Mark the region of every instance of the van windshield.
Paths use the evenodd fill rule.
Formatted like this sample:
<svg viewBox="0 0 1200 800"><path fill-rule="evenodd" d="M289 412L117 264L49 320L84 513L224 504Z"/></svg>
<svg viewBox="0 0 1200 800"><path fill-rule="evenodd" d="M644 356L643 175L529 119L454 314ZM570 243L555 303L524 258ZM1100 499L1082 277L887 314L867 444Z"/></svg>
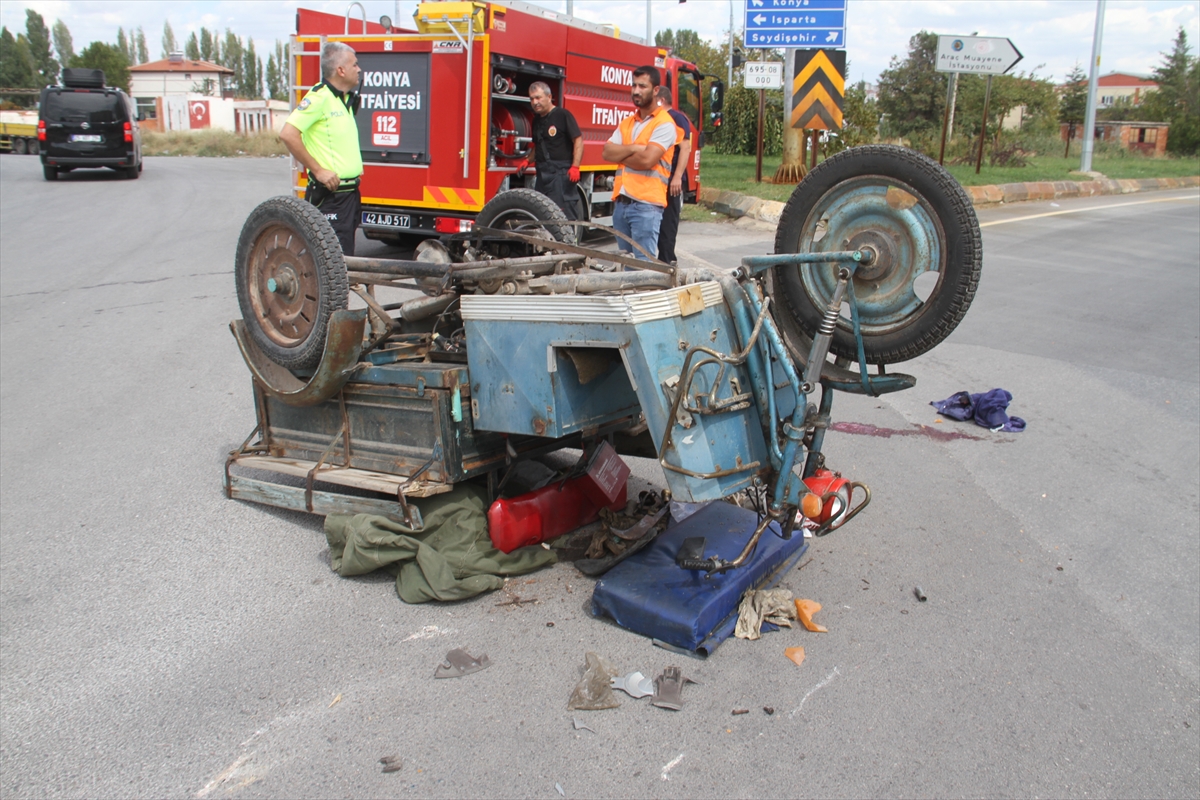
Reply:
<svg viewBox="0 0 1200 800"><path fill-rule="evenodd" d="M41 109L42 118L48 122L101 124L121 121L120 106L121 101L118 93L78 92L68 90L47 93Z"/></svg>

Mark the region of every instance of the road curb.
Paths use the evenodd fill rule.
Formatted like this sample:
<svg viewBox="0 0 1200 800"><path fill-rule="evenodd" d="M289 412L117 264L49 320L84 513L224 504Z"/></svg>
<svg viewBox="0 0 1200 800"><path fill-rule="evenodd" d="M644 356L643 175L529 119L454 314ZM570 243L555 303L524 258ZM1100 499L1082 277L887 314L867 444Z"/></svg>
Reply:
<svg viewBox="0 0 1200 800"><path fill-rule="evenodd" d="M1125 194L1200 186L1200 175L1177 178L1125 179L1098 179L1086 181L1053 181L965 187L975 207L993 206L1007 203L1066 198ZM755 197L735 192L701 187L698 202L717 212L733 218L748 217L773 224L778 224L785 203Z"/></svg>

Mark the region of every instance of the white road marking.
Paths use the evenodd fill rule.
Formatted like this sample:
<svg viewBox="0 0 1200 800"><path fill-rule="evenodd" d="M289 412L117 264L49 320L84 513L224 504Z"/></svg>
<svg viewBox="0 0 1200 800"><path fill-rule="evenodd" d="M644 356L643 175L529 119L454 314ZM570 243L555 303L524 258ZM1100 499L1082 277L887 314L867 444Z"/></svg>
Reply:
<svg viewBox="0 0 1200 800"><path fill-rule="evenodd" d="M806 693L802 699L798 707L792 710L789 715L789 718L793 718L803 707L808 698L817 691L829 684L836 676L840 674L836 666L826 677Z"/></svg>
<svg viewBox="0 0 1200 800"><path fill-rule="evenodd" d="M249 755L243 755L237 759L223 771L202 788L195 796L197 798L203 798L209 794L212 790L228 780L236 770L244 764L249 759Z"/></svg>
<svg viewBox="0 0 1200 800"><path fill-rule="evenodd" d="M1200 199L1200 195L1188 197L1176 198L1161 198L1120 203L1050 212L992 221L980 224L980 228L1060 215L1146 204L1166 202L1186 202Z"/></svg>
<svg viewBox="0 0 1200 800"><path fill-rule="evenodd" d="M683 759L685 754L682 753L672 760L662 768L661 775L661 779L664 781L670 781L669 775L670 771L680 763Z"/></svg>

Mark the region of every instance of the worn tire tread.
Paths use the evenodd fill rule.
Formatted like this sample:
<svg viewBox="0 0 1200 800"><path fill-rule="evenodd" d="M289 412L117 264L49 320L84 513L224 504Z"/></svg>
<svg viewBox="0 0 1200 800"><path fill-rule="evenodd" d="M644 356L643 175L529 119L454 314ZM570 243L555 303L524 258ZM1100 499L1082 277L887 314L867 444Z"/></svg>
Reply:
<svg viewBox="0 0 1200 800"><path fill-rule="evenodd" d="M522 210L536 215L539 220L561 220L568 223L567 218L558 205L545 195L532 189L518 188L498 193L481 209L476 219L476 224L489 228L492 220L503 211ZM558 241L568 244L574 244L576 240L575 226L546 224L545 229Z"/></svg>
<svg viewBox="0 0 1200 800"><path fill-rule="evenodd" d="M339 240L328 220L310 203L292 196L278 196L264 201L252 211L241 229L235 256L235 279L239 304L248 331L255 342L272 361L291 370L311 369L318 365L323 354L329 321L333 311L347 308L349 289L344 257ZM301 236L312 255L318 273L319 294L317 309L318 318L310 334L300 345L290 348L281 347L266 335L256 317L249 296L247 259L259 234L269 223L289 222Z"/></svg>
<svg viewBox="0 0 1200 800"><path fill-rule="evenodd" d="M940 214L942 226L946 231L946 269L937 291L926 303L933 308L934 318L926 319L924 313L911 324L893 332L878 336L864 335L864 350L869 363L894 363L909 360L927 352L945 339L963 319L978 289L982 260L982 241L977 219L969 196L960 184L938 164L921 153L894 145L869 145L845 150L830 158L811 171L792 193L784 207L776 233L775 253L795 252L809 214L819 201L837 182L861 175L878 174L902 181L920 191L914 183L927 184L937 195L921 191L927 201L936 206L939 200L949 207L949 214ZM815 332L805 325L788 292L783 289L778 275L772 275L772 292L789 316L784 329L794 326L809 341ZM830 349L836 355L857 360L857 347L852 333L839 326ZM951 230L957 230L957 249Z"/></svg>

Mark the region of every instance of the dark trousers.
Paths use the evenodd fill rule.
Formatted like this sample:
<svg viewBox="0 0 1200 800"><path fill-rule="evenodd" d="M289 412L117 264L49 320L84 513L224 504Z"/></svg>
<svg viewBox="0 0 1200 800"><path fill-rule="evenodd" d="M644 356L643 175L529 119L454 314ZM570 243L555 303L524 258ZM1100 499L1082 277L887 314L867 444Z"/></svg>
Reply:
<svg viewBox="0 0 1200 800"><path fill-rule="evenodd" d="M561 209L569 221L581 218L577 210L577 195L574 184L569 180L568 171L571 166L570 162L559 162L549 161L536 163L537 175L536 190L550 198Z"/></svg>
<svg viewBox="0 0 1200 800"><path fill-rule="evenodd" d="M679 226L683 197L688 190L688 180L685 172L682 181L682 191L678 196L672 196L668 191L667 204L664 210L660 227L658 242L658 260L669 264L677 261L675 247Z"/></svg>
<svg viewBox="0 0 1200 800"><path fill-rule="evenodd" d="M361 204L360 193L356 183L351 189L340 189L336 192L331 192L323 185L310 182L306 190L305 199L317 207L330 223L339 240L344 254L353 257L355 250L355 235L361 219Z"/></svg>

